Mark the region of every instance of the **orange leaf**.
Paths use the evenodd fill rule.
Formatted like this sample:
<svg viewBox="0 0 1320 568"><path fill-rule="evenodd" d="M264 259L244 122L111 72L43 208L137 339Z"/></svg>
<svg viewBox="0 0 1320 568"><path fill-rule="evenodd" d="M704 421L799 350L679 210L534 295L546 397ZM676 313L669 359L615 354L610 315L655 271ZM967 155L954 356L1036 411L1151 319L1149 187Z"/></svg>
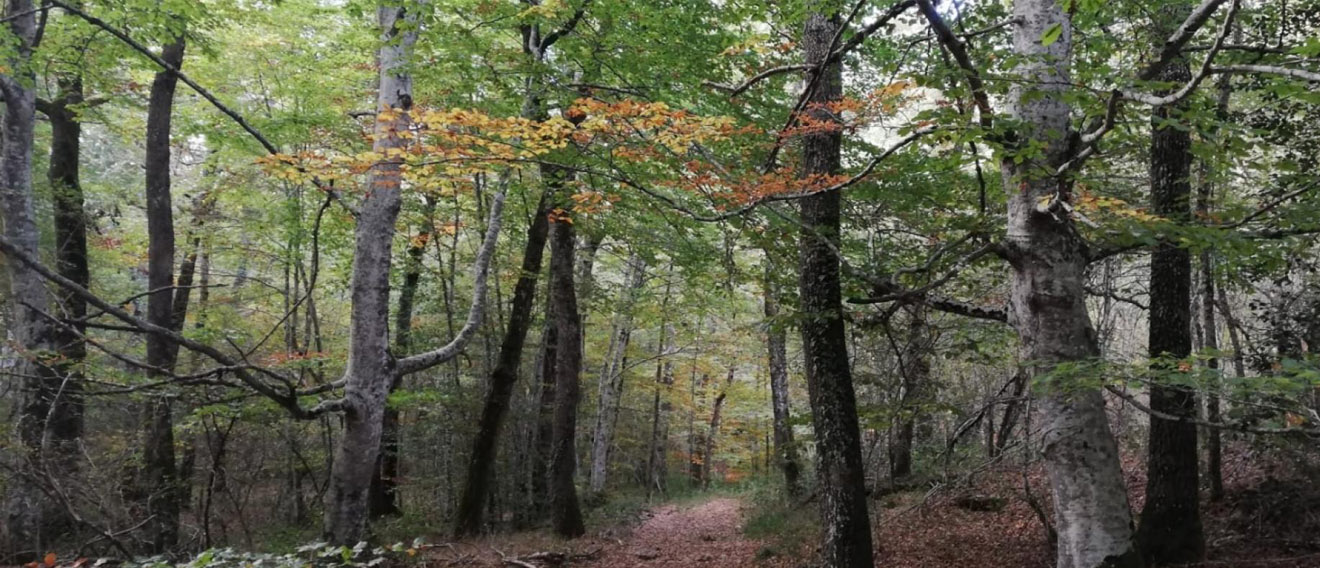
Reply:
<svg viewBox="0 0 1320 568"><path fill-rule="evenodd" d="M43 562L46 568L52 568L55 564L57 558L55 553L49 552L44 556Z"/></svg>

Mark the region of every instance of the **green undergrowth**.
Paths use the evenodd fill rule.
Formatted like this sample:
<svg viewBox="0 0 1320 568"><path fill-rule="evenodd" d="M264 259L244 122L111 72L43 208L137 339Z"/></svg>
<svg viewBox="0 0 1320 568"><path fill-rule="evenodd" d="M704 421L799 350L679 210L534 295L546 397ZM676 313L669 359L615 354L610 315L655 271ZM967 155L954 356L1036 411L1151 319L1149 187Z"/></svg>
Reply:
<svg viewBox="0 0 1320 568"><path fill-rule="evenodd" d="M763 542L763 546L758 553L759 557L765 558L777 556L797 556L818 539L819 529L815 506L804 504L805 496L788 497L785 493L781 484L775 480L764 480L747 485L740 494L745 506L743 531L745 536Z"/></svg>

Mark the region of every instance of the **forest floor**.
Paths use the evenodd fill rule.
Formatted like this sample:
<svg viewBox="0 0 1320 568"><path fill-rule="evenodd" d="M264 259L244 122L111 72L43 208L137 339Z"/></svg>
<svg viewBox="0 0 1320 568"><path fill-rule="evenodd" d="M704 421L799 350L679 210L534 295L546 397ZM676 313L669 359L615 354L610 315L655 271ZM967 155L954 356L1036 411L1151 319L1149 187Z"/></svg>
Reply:
<svg viewBox="0 0 1320 568"><path fill-rule="evenodd" d="M810 498L795 503L767 505L766 496L753 493L698 496L700 500L660 504L631 515L626 522L596 528L585 537L565 542L541 532L500 535L436 550L425 565L543 568L557 566L592 568L641 567L800 567L813 565L818 530L815 517L816 505ZM891 568L1048 568L1053 564L1040 518L1029 501L1034 499L1048 516L1049 503L1048 486L1040 467L1022 468L1004 466L935 490L922 489L880 496L872 504L877 547L876 565ZM1283 472L1296 470L1252 452L1238 450L1226 454L1225 472L1226 498L1203 506L1208 558L1199 568L1320 568L1320 487ZM1144 499L1144 469L1137 457L1128 457L1123 463L1134 510L1139 511Z"/></svg>

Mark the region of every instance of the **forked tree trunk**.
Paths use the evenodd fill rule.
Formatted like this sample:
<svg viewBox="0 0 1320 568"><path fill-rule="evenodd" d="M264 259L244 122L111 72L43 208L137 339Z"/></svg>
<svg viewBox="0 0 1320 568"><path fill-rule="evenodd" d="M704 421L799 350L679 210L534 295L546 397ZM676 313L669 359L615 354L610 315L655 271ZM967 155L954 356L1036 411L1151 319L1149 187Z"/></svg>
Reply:
<svg viewBox="0 0 1320 568"><path fill-rule="evenodd" d="M713 476L714 453L716 449L716 442L721 425L723 407L727 397L727 392L734 379L734 368L730 367L728 371L726 381L724 386L717 395L712 406L712 412L707 433L704 440L701 480L703 489L708 488Z"/></svg>
<svg viewBox="0 0 1320 568"><path fill-rule="evenodd" d="M468 465L467 474L454 528L456 536L477 535L482 529L485 503L495 482L493 475L498 440L512 397L531 320L549 225L548 217L555 187L548 183L529 226L519 279L516 284L508 324L496 364L490 376L488 389Z"/></svg>
<svg viewBox="0 0 1320 568"><path fill-rule="evenodd" d="M1189 422L1166 420L1150 416L1146 498L1136 539L1148 563L1155 565L1190 563L1204 557L1204 541L1199 511L1199 467L1196 425ZM1190 251L1166 239L1156 245L1152 253L1150 273L1149 355L1153 358L1186 359L1192 352L1191 286L1192 278ZM1177 119L1178 109L1162 105L1151 118L1150 175L1152 212L1180 224L1190 223L1191 136L1189 131L1166 122ZM1150 386L1149 403L1152 410L1186 418L1195 418L1198 410L1194 389L1168 384L1171 379L1158 377ZM1191 74L1186 59L1179 58L1164 70L1159 80L1177 84L1188 82ZM1177 363L1155 364L1156 373L1170 375L1179 372Z"/></svg>
<svg viewBox="0 0 1320 568"><path fill-rule="evenodd" d="M344 429L336 449L325 503L324 536L333 543L353 545L365 535L369 487L380 446L385 401L396 374L395 358L389 353L389 278L393 235L400 207L401 163L395 159L386 159L371 168L357 221L351 291L349 354L344 395ZM408 128L408 113L412 106L412 78L407 66L417 37L417 16L403 6L386 2L377 8L381 44L378 55L379 79L376 111L397 110L395 119L375 121L373 151L383 155L405 143L395 134Z"/></svg>
<svg viewBox="0 0 1320 568"><path fill-rule="evenodd" d="M574 226L569 220L558 220L552 223L550 278L551 302L554 306L556 334L555 379L555 403L549 471L550 511L554 531L562 537L571 538L584 534L585 528L574 481L576 461L576 431L577 409L580 398L579 374L581 370L581 331L574 282Z"/></svg>
<svg viewBox="0 0 1320 568"><path fill-rule="evenodd" d="M1070 199L1070 186L1052 175L1069 157L1070 108L1064 95L1070 90L1069 65L1072 48L1072 25L1059 0L1014 0L1014 51L1022 60L1015 73L1023 80L1014 84L1009 97L1010 114L1017 122L1016 147L1034 152L1018 164L1010 153L1001 163L1008 200L1008 222L1004 249L1012 264L1010 318L1020 337L1023 361L1033 362L1028 372L1037 378L1050 373L1061 363L1093 361L1101 355L1086 306L1083 282L1087 256L1085 245L1062 206L1053 205L1055 199ZM1046 470L1051 481L1058 536L1057 568L1141 565L1133 545L1131 513L1119 461L1117 445L1108 424L1103 396L1098 388L1067 376L1049 378L1043 386L1038 405ZM1058 31L1057 39L1047 45L1041 38Z"/></svg>
<svg viewBox="0 0 1320 568"><path fill-rule="evenodd" d="M780 290L774 279L773 268L767 251L763 288L763 307L765 322L770 384L772 399L774 451L776 462L784 477L785 491L790 498L800 494L800 464L793 436L788 378L787 347L787 335L782 321L778 321L780 310Z"/></svg>
<svg viewBox="0 0 1320 568"><path fill-rule="evenodd" d="M817 449L817 471L824 540L821 550L825 565L838 568L871 567L873 558L871 528L867 507L858 418L843 319L839 260L834 251L839 242L841 198L837 191L814 194L801 200L800 274L801 334ZM836 129L803 136L803 175L836 175L840 169L841 132ZM806 64L816 66L826 61L833 48L833 39L841 24L838 16L810 13L803 32ZM807 76L807 84L816 84L808 100L813 119L827 124L838 120L822 105L842 98L842 66L837 61L824 66L819 77Z"/></svg>

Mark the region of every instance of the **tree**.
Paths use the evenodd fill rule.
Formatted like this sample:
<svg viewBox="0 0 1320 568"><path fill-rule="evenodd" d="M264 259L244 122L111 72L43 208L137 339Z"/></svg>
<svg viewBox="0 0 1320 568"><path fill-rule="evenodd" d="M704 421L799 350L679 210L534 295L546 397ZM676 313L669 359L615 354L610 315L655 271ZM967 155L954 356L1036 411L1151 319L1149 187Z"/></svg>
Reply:
<svg viewBox="0 0 1320 568"><path fill-rule="evenodd" d="M858 421L843 319L839 260L836 254L840 228L840 194L830 191L811 195L800 200L801 220L799 290L802 316L801 332L814 429L817 442L817 474L825 539L822 550L826 565L840 567L872 566L871 528L867 506ZM841 22L838 16L815 12L808 15L802 36L807 72L808 112L814 120L826 123L836 120L824 106L842 97L842 64L829 60ZM833 128L803 137L803 175L830 175L839 173L841 133Z"/></svg>
<svg viewBox="0 0 1320 568"><path fill-rule="evenodd" d="M1104 400L1098 388L1067 384L1064 378L1046 378L1063 363L1092 360L1100 354L1085 302L1083 275L1088 260L1086 247L1067 215L1058 215L1050 209L1069 192L1067 184L1050 175L1074 157L1068 153L1070 110L1066 97L1069 85L1072 27L1069 14L1055 0L1024 0L1013 3L1013 13L1018 22L1013 34L1014 51L1021 59L1015 73L1029 83L1012 87L1008 115L1018 121L1016 145L1000 163L1008 198L1008 224L1004 244L1012 269L1010 317L1021 338L1023 360L1032 362L1030 374L1050 386L1040 398L1045 462L1053 489L1055 516L1059 536L1057 565L1061 568L1140 565L1140 559L1133 548L1130 509L1119 463L1117 446L1108 425ZM927 2L922 2L923 11L934 12ZM1047 34L1058 37L1051 42L1041 40Z"/></svg>
<svg viewBox="0 0 1320 568"><path fill-rule="evenodd" d="M1189 422L1178 422L1152 417L1149 432L1146 497L1137 538L1146 561L1153 565L1187 563L1202 560L1205 546L1199 512L1199 499L1197 426ZM1150 282L1149 353L1159 374L1179 373L1178 365L1192 352L1191 255L1187 249L1166 239L1155 246L1151 256ZM1191 132L1178 126L1185 105L1157 106L1151 118L1150 175L1152 211L1174 223L1186 225L1191 221ZM1150 387L1150 408L1160 412L1189 418L1197 415L1198 403L1193 389L1155 382ZM1180 85L1190 80L1191 72L1186 59L1179 57L1164 68L1159 80ZM1184 17L1183 10L1166 9L1174 18L1160 18L1173 23ZM1160 29L1161 37L1171 32Z"/></svg>
<svg viewBox="0 0 1320 568"><path fill-rule="evenodd" d="M22 380L24 398L16 429L25 452L23 469L27 471L7 490L4 504L7 521L6 548L14 561L27 561L40 554L51 536L43 531L43 525L58 505L46 495L40 481L44 450L45 423L61 395L63 379L55 374L46 361L52 344L51 327L43 314L49 300L40 274L26 264L9 259L8 263L10 339L18 350L10 373ZM35 215L31 167L33 154L36 98L34 89L35 69L31 58L38 39L38 27L33 1L17 0L6 3L5 22L13 43L6 50L5 71L0 77L0 92L4 97L5 111L2 119L3 136L0 145L0 202L3 209L4 238L23 253L34 256L38 253L39 234Z"/></svg>
<svg viewBox="0 0 1320 568"><path fill-rule="evenodd" d="M550 300L553 307L555 334L554 398L555 402L549 460L549 474L550 514L554 530L560 536L573 538L585 534L585 528L574 481L576 461L576 431L577 409L580 398L579 376L581 369L581 330L574 281L575 230L571 220L556 213L551 228Z"/></svg>
<svg viewBox="0 0 1320 568"><path fill-rule="evenodd" d="M787 347L787 335L782 321L778 321L780 309L780 292L774 280L773 268L767 250L763 288L763 309L765 317L767 352L773 415L774 449L777 462L783 474L786 492L791 497L796 497L801 491L799 478L800 467L792 430L788 378Z"/></svg>

